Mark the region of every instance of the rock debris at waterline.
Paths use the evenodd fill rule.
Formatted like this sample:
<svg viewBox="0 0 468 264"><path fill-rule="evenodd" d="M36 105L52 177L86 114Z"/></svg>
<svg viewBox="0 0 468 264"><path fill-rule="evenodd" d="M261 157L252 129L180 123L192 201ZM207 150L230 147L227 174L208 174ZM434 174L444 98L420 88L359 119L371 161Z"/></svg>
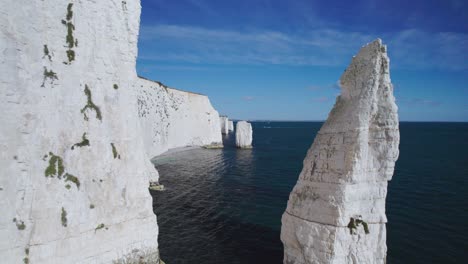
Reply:
<svg viewBox="0 0 468 264"><path fill-rule="evenodd" d="M284 245L284 263L304 264L309 263L385 263L387 251L386 242L386 228L385 201L387 190L387 181L391 180L398 155L399 135L397 110L389 73L389 60L385 46L379 39L361 48L340 79L341 92L327 120L317 135L304 161L304 166L297 183L290 195L287 208L282 218L281 239Z"/></svg>
<svg viewBox="0 0 468 264"><path fill-rule="evenodd" d="M253 133L251 124L245 121L240 121L236 123L236 134L235 132L236 140L236 146L239 148L252 148L252 145Z"/></svg>

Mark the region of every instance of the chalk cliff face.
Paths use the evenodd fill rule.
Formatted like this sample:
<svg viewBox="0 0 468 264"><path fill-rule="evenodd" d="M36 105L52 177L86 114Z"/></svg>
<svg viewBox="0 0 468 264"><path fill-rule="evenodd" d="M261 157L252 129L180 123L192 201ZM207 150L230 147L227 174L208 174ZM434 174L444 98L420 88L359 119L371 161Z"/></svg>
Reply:
<svg viewBox="0 0 468 264"><path fill-rule="evenodd" d="M2 114L0 130L0 253L2 263L121 263L131 260L159 263L157 236L158 229L148 188L148 178L158 177L144 150L137 114L137 100L132 87L137 81L135 68L140 9L140 1L108 0L104 1L24 0L5 0L0 7L0 110Z"/></svg>
<svg viewBox="0 0 468 264"><path fill-rule="evenodd" d="M236 146L239 148L251 148L252 146L252 139L253 139L252 135L253 133L251 124L245 121L238 121L236 125Z"/></svg>
<svg viewBox="0 0 468 264"><path fill-rule="evenodd" d="M352 60L351 64L343 74L340 81L342 92L338 98L327 120L317 135L304 161L304 166L297 183L290 195L287 208L282 219L281 239L284 245L284 263L385 263L386 255L386 229L385 200L387 192L387 181L391 180L398 154L399 135L397 109L389 74L389 59L386 52L386 48L379 39L362 48Z"/></svg>
<svg viewBox="0 0 468 264"><path fill-rule="evenodd" d="M146 150L149 156L153 157L173 148L189 146L222 146L222 141L220 129L220 121L218 112L213 108L207 96L178 90L167 87L160 83L140 78L136 81L135 90L137 94L139 119L142 126L143 134Z"/></svg>
<svg viewBox="0 0 468 264"><path fill-rule="evenodd" d="M228 117L224 116L220 116L219 118L220 122L221 133L224 134L228 134L229 130L229 121Z"/></svg>

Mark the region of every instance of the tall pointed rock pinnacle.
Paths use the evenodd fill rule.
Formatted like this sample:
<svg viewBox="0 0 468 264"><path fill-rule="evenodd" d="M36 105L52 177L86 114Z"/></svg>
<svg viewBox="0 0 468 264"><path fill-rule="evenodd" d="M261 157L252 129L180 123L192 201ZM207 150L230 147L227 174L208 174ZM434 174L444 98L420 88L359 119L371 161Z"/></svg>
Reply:
<svg viewBox="0 0 468 264"><path fill-rule="evenodd" d="M318 133L303 163L303 169L295 186L290 195L287 207L282 219L281 239L284 245L284 263L308 264L313 263L385 263L387 250L386 243L386 227L385 202L387 191L387 182L391 180L398 155L399 134L397 108L389 73L389 59L386 52L386 46L378 39L362 48L340 78L341 93L323 126Z"/></svg>

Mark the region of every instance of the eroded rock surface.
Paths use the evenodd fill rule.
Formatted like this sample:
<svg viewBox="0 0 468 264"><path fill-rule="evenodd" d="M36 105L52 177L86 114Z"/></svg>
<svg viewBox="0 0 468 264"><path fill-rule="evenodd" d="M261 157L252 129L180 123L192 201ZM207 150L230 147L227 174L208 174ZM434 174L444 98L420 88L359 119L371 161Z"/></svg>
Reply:
<svg viewBox="0 0 468 264"><path fill-rule="evenodd" d="M340 79L341 92L327 120L317 135L304 161L304 166L297 183L290 195L287 207L282 219L281 239L284 245L284 263L361 263L385 263L387 250L386 245L386 229L385 200L387 192L387 182L391 180L398 155L399 135L397 110L389 73L389 59L386 52L386 47L379 39L362 47Z"/></svg>
<svg viewBox="0 0 468 264"><path fill-rule="evenodd" d="M143 137L148 155L152 158L170 149L189 146L203 146L207 148L214 148L223 147L220 120L218 112L213 108L208 97L204 95L179 90L168 87L158 82L148 80L143 78L139 78L135 85L138 102L138 114L142 127Z"/></svg>
<svg viewBox="0 0 468 264"><path fill-rule="evenodd" d="M140 2L115 0L98 1L30 0L5 0L0 6L0 110L2 114L0 130L0 254L2 263L134 263L139 262L158 263L158 229L148 188L148 178L157 179L157 175L145 152L137 115L137 102L132 86L138 80L135 69L139 24Z"/></svg>
<svg viewBox="0 0 468 264"><path fill-rule="evenodd" d="M236 123L236 146L239 148L252 148L253 133L251 124L245 121L240 121Z"/></svg>
<svg viewBox="0 0 468 264"><path fill-rule="evenodd" d="M229 132L229 120L227 116L220 116L219 118L220 122L221 132L223 134L228 134Z"/></svg>
<svg viewBox="0 0 468 264"><path fill-rule="evenodd" d="M233 132L234 130L234 125L233 121L229 120L228 125L228 130L229 132Z"/></svg>

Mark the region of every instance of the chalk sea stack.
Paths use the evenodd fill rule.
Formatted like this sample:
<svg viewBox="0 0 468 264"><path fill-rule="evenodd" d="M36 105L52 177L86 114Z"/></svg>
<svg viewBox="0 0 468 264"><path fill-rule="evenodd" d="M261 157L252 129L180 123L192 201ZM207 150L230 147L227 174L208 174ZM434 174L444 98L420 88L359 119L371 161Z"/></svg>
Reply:
<svg viewBox="0 0 468 264"><path fill-rule="evenodd" d="M227 116L220 116L219 119L220 119L221 133L224 134L228 134L229 132L229 120Z"/></svg>
<svg viewBox="0 0 468 264"><path fill-rule="evenodd" d="M236 138L236 146L239 148L252 148L252 139L253 139L252 135L253 133L251 124L245 121L238 121L236 125L236 134L235 132Z"/></svg>
<svg viewBox="0 0 468 264"><path fill-rule="evenodd" d="M234 125L233 121L229 120L228 125L228 130L229 132L233 132L234 130Z"/></svg>
<svg viewBox="0 0 468 264"><path fill-rule="evenodd" d="M386 242L386 227L385 202L387 191L387 184L393 175L395 163L398 157L399 134L397 108L389 73L389 62L386 46L378 39L362 48L340 78L341 92L326 121L318 133L303 163L303 169L295 186L290 195L287 207L282 219L281 239L284 245L284 263L322 263L385 263L387 251Z"/></svg>

